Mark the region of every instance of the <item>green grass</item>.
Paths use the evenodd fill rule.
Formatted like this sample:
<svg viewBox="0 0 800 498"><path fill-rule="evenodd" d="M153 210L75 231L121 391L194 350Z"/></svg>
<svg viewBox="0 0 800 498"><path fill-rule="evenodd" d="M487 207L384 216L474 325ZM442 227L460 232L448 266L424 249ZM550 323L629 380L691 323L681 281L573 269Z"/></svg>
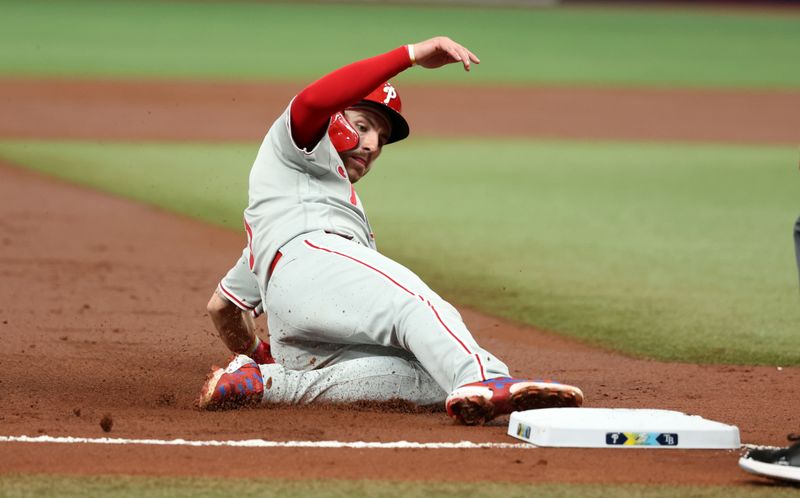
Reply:
<svg viewBox="0 0 800 498"><path fill-rule="evenodd" d="M412 267L432 285L456 302L637 355L691 362L800 365L800 300L792 241L792 226L800 211L800 186L797 181L797 150L790 147L508 141L420 140L393 145L360 188L382 251ZM245 205L247 174L258 144L197 145L191 144L99 144L75 142L0 141L0 157L74 181L240 229L241 212Z"/></svg>
<svg viewBox="0 0 800 498"><path fill-rule="evenodd" d="M800 364L800 302L791 231L795 219L800 213L800 186L797 181L797 149L789 148L554 142L442 142L418 140L386 155L363 194L376 230L388 253L422 270L429 282L464 304L634 354L678 361Z"/></svg>
<svg viewBox="0 0 800 498"><path fill-rule="evenodd" d="M167 143L123 144L72 142L0 141L0 156L57 177L63 178L101 190L236 229L242 229L242 213L247 204L248 172L258 150L257 144L173 144Z"/></svg>
<svg viewBox="0 0 800 498"><path fill-rule="evenodd" d="M0 21L0 75L21 75L131 78L209 78L310 80L348 62L440 34L448 35L475 49L484 63L468 76L454 67L439 71L412 70L402 78L417 81L457 81L463 83L563 83L632 85L800 87L800 66L797 62L797 48L800 44L800 17L689 10L585 9L498 9L304 4L298 5L249 2L106 1L94 0L47 1L39 0L3 0Z"/></svg>
<svg viewBox="0 0 800 498"><path fill-rule="evenodd" d="M88 497L119 498L134 496L163 497L228 497L232 496L251 497L351 497L355 496L424 498L445 497L521 497L564 498L583 497L588 498L612 496L622 498L642 497L647 498L750 498L796 496L795 491L788 487L771 486L735 487L724 487L617 485L521 484L491 482L467 483L443 483L363 480L357 481L333 480L310 480L302 481L257 479L169 478L119 476L89 476L85 477L40 475L13 476L0 476L0 497L31 496Z"/></svg>

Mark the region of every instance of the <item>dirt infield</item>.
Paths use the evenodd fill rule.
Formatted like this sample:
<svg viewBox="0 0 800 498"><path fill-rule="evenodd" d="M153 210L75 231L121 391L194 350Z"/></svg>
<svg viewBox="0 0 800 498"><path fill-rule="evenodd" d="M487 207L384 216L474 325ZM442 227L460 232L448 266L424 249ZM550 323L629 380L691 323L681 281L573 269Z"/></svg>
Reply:
<svg viewBox="0 0 800 498"><path fill-rule="evenodd" d="M0 435L28 435L215 440L228 439L457 442L514 442L505 433L505 419L487 427L469 428L452 424L442 412L389 411L374 407L327 407L254 409L222 413L202 413L191 404L211 364L224 362L226 354L203 311L206 299L245 241L242 235L0 164L0 323L1 409ZM613 483L746 484L755 481L736 467L738 452L689 451L526 449L379 450L187 448L1 443L0 473L37 472L89 474L263 476L298 478L344 478ZM796 388L800 383L800 368L688 365L634 359L463 309L467 323L481 342L512 366L512 374L546 374L582 386L591 407L654 407L679 410L738 425L745 443L784 444L784 435L798 428ZM138 139L257 139L292 91L280 86L268 92L276 101L253 110L250 106L265 99L262 86L146 85L30 82L16 87L0 81L0 136ZM780 110L798 102L798 94L766 94L764 102L743 106L755 114L771 106L782 126L746 141L722 125L706 132L720 141L785 143L793 142L783 125L800 130L796 117ZM659 122L640 139L683 139L684 124ZM419 134L434 133L437 121L428 122L415 101L412 121ZM507 96L480 95L481 102L506 102L485 112L513 111ZM605 138L638 138L632 128L603 131ZM477 133L496 115L485 116L460 132ZM99 424L106 413L114 423L107 434ZM598 109L614 108L613 102L595 103ZM564 136L554 128L542 135ZM687 102L707 102L687 94Z"/></svg>
<svg viewBox="0 0 800 498"><path fill-rule="evenodd" d="M483 88L405 85L400 89L413 136L542 137L547 138L784 144L800 143L800 90L697 90L563 87L507 87ZM298 87L288 84L168 82L0 80L0 137L28 137L130 140L260 140L274 117L281 113Z"/></svg>

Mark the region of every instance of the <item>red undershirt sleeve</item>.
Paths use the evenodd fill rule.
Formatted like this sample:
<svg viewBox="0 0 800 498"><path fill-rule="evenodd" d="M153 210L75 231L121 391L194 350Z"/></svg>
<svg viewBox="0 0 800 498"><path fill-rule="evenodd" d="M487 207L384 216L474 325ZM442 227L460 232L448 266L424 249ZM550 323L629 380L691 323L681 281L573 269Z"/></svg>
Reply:
<svg viewBox="0 0 800 498"><path fill-rule="evenodd" d="M308 86L297 95L291 106L291 123L292 137L298 147L311 150L324 135L330 118L333 114L354 104L370 93L381 84L412 65L406 45L383 54L347 65L325 76Z"/></svg>

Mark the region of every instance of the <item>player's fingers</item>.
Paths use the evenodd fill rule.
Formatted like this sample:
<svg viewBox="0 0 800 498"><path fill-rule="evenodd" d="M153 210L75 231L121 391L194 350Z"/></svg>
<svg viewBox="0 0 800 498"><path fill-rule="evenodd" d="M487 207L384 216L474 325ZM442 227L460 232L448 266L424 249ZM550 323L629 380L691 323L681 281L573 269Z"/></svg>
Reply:
<svg viewBox="0 0 800 498"><path fill-rule="evenodd" d="M479 59L470 51L465 47L451 40L447 40L452 44L453 49L460 55L455 60L462 62L465 70L469 71L472 62L479 63Z"/></svg>
<svg viewBox="0 0 800 498"><path fill-rule="evenodd" d="M469 59L466 54L463 48L458 44L454 42L450 41L450 43L445 46L445 49L450 55L454 60L453 62L460 62L464 63L468 65Z"/></svg>
<svg viewBox="0 0 800 498"><path fill-rule="evenodd" d="M450 56L453 60L452 62L462 61L462 57L460 53L453 47L448 45L445 49L445 50Z"/></svg>
<svg viewBox="0 0 800 498"><path fill-rule="evenodd" d="M465 70L469 71L472 63L480 63L480 59L474 54L463 46L447 37L437 37L421 43L414 49L419 63L426 67L439 67L453 63L461 62ZM427 52L430 46L431 52Z"/></svg>
<svg viewBox="0 0 800 498"><path fill-rule="evenodd" d="M469 51L465 48L459 45L460 60L461 60L465 70L469 71L472 60Z"/></svg>

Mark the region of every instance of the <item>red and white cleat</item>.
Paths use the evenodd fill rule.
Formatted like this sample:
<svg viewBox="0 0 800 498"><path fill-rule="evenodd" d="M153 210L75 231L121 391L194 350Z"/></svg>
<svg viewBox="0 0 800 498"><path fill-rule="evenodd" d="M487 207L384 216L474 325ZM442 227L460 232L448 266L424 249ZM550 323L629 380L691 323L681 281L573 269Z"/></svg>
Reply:
<svg viewBox="0 0 800 498"><path fill-rule="evenodd" d="M211 410L236 408L258 404L262 400L264 388L260 368L252 359L244 355L237 355L226 368L212 367L212 371L209 375L196 402L198 409Z"/></svg>
<svg viewBox="0 0 800 498"><path fill-rule="evenodd" d="M483 424L501 415L509 414L514 411L522 411L534 409L562 407L580 407L583 403L583 393L579 388L555 382L502 377L467 384L458 388L450 394L446 400L447 414L465 425L476 425Z"/></svg>

